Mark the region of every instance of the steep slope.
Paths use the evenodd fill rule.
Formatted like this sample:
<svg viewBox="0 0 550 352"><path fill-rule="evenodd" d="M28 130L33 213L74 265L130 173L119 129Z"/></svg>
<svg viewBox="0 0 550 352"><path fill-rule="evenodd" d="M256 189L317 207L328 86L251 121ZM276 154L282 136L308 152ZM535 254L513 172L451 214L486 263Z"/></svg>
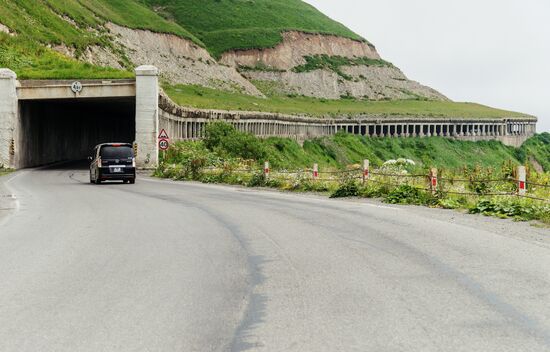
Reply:
<svg viewBox="0 0 550 352"><path fill-rule="evenodd" d="M166 20L138 1L130 0L0 0L0 22L2 30L0 34L0 65L14 69L21 78L110 78L131 77L131 68L143 64L153 64L160 68L165 80L174 83L197 84L260 96L260 92L233 68L218 64L210 55L200 40L177 24Z"/></svg>
<svg viewBox="0 0 550 352"><path fill-rule="evenodd" d="M157 13L180 24L200 39L220 62L240 70L246 78L261 85L270 83L280 95L293 94L321 98L338 99L342 97L352 97L371 100L410 99L447 100L444 96L434 90L409 80L398 68L382 60L373 45L341 24L332 20L304 1L294 0L145 0ZM319 65L307 65L315 60ZM338 67L329 64L338 61Z"/></svg>
<svg viewBox="0 0 550 352"><path fill-rule="evenodd" d="M364 42L365 40L341 24L334 21L320 12L312 6L300 0L143 0L160 14L176 22L193 33L203 41L216 58L228 50L244 49L252 49L273 47L281 42L283 32L293 30L311 33L325 33L353 39Z"/></svg>

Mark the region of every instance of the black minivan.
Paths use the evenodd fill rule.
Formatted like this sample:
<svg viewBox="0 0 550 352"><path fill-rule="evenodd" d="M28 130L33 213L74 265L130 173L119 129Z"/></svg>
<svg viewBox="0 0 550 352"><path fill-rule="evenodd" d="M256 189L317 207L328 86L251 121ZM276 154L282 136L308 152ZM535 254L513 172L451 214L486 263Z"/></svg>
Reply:
<svg viewBox="0 0 550 352"><path fill-rule="evenodd" d="M121 180L125 183L135 183L136 175L136 170L134 153L132 144L126 143L105 143L96 146L93 151L93 155L88 158L91 162L90 167L90 183L100 184L102 181L113 180Z"/></svg>

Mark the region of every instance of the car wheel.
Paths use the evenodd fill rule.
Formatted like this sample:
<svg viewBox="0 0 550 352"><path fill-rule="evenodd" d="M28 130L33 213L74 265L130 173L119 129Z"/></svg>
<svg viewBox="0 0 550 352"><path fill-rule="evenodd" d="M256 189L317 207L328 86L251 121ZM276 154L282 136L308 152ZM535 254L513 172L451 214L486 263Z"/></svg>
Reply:
<svg viewBox="0 0 550 352"><path fill-rule="evenodd" d="M135 178L131 179L129 181L130 184L135 184Z"/></svg>
<svg viewBox="0 0 550 352"><path fill-rule="evenodd" d="M94 184L94 179L93 181L91 170L90 172L90 176L89 177L91 185L92 184Z"/></svg>
<svg viewBox="0 0 550 352"><path fill-rule="evenodd" d="M98 178L95 180L95 184L101 184L102 181Z"/></svg>

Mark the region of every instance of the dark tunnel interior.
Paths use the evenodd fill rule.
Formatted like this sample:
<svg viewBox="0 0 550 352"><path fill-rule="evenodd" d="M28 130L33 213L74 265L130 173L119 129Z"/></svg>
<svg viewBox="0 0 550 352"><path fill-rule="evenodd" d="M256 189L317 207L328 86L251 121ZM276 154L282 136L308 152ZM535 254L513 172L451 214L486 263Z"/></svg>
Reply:
<svg viewBox="0 0 550 352"><path fill-rule="evenodd" d="M132 143L135 138L135 98L102 98L104 99L20 101L19 111L20 119L20 132L18 145L19 167L31 167L49 164L61 161L81 160L90 155L94 146L101 143L110 142L125 142Z"/></svg>

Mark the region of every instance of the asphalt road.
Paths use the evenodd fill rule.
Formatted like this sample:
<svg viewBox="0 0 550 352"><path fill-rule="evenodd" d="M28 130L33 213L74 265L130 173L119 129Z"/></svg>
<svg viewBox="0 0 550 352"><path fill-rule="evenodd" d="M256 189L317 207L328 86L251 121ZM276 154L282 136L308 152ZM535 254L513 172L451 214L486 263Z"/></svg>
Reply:
<svg viewBox="0 0 550 352"><path fill-rule="evenodd" d="M4 206L0 213L0 351L377 351L550 351L550 232L523 224L414 207L390 207L365 201L334 201L320 197L139 178L136 185L110 184L97 186L88 184L87 172L70 168L26 170L1 179Z"/></svg>

